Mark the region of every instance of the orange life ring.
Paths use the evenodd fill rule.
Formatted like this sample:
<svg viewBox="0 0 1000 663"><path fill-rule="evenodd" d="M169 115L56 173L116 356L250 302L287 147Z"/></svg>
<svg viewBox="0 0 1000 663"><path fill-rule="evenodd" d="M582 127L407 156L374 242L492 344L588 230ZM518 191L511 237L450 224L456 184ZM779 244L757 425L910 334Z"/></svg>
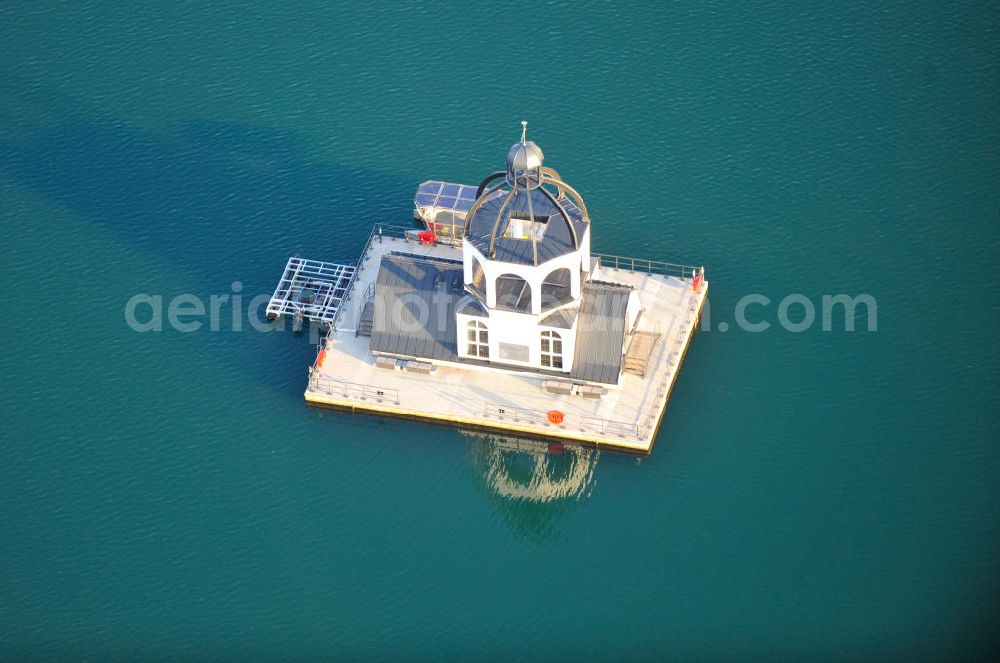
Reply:
<svg viewBox="0 0 1000 663"><path fill-rule="evenodd" d="M547 416L550 423L557 424L562 424L565 416L563 412L556 410L548 411Z"/></svg>

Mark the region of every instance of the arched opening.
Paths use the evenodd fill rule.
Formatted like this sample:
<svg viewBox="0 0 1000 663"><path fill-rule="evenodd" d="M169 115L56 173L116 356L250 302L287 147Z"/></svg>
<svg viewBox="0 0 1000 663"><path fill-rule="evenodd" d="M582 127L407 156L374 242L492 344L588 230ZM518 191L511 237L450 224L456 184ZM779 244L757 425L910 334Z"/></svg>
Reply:
<svg viewBox="0 0 1000 663"><path fill-rule="evenodd" d="M531 287L525 279L512 274L504 274L496 279L496 298L497 308L519 312L531 313Z"/></svg>
<svg viewBox="0 0 1000 663"><path fill-rule="evenodd" d="M542 366L556 369L563 369L563 353L561 336L557 332L549 331L541 331L541 362Z"/></svg>
<svg viewBox="0 0 1000 663"><path fill-rule="evenodd" d="M467 323L467 355L487 359L489 358L489 349L488 328L482 321L474 320Z"/></svg>
<svg viewBox="0 0 1000 663"><path fill-rule="evenodd" d="M471 291L478 296L481 300L485 301L486 297L486 278L484 269L479 259L472 256L473 266L472 281L468 284Z"/></svg>
<svg viewBox="0 0 1000 663"><path fill-rule="evenodd" d="M542 283L541 290L541 304L543 309L555 307L572 301L571 286L571 271L567 268L560 268L553 271L546 276Z"/></svg>

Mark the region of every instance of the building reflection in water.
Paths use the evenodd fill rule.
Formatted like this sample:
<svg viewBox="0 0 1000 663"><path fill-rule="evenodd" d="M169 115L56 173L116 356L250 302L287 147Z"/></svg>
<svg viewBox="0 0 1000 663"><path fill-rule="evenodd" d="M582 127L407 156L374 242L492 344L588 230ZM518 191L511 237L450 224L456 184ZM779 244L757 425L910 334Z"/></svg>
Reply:
<svg viewBox="0 0 1000 663"><path fill-rule="evenodd" d="M483 432L462 430L460 434L469 439L481 487L496 503L502 516L516 530L529 538L540 541L545 539L553 532L555 524L577 504L590 496L600 452L592 448Z"/></svg>

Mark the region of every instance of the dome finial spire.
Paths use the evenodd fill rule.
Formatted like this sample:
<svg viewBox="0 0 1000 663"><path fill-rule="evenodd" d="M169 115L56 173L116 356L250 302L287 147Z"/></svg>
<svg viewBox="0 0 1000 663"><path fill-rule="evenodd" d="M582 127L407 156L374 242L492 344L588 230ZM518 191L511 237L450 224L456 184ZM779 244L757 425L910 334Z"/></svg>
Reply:
<svg viewBox="0 0 1000 663"><path fill-rule="evenodd" d="M527 121L522 120L521 122L522 128L522 132L521 141L522 145L526 144L526 133Z"/></svg>

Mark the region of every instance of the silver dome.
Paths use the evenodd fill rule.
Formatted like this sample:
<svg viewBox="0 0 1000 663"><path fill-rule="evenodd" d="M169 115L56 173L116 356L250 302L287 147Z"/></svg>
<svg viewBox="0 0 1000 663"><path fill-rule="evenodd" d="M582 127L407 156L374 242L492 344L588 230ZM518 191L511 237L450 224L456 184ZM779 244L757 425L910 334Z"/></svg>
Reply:
<svg viewBox="0 0 1000 663"><path fill-rule="evenodd" d="M513 144L508 151L507 156L507 168L511 171L518 170L535 169L541 167L543 163L544 155L542 150L537 144L532 141L520 141Z"/></svg>
<svg viewBox="0 0 1000 663"><path fill-rule="evenodd" d="M521 264L538 264L580 248L580 240L589 223L589 215L582 199L576 191L562 180L557 172L543 165L543 152L539 146L525 137L527 122L522 122L522 138L508 149L506 171L494 173L483 180L477 188L477 198L467 213L462 235L488 259Z"/></svg>

